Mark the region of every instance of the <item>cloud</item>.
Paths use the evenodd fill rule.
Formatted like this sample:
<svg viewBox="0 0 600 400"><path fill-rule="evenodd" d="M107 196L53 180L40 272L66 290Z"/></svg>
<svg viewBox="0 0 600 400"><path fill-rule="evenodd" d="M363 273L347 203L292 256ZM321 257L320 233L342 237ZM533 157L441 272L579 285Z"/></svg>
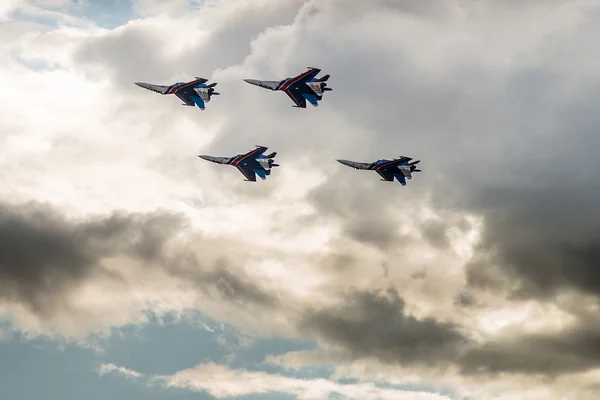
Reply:
<svg viewBox="0 0 600 400"><path fill-rule="evenodd" d="M60 333L69 334L76 325L85 330L97 324L104 325L104 307L114 311L108 314L114 318L111 323L119 325L127 321L120 320L127 311L138 318L156 300L162 300L169 304L172 290L178 290L188 298L188 303L167 305L167 312L191 306L200 299L263 309L276 308L277 295L258 285L241 269L232 266L234 255L209 244L211 240L204 242L201 237L192 235L192 241L182 238L190 235L184 216L164 211L141 213L114 212L108 215L87 216L82 218L68 218L62 211L46 204L33 202L24 204L0 204L0 305L22 307L26 310L25 314L15 311L15 321L26 314L51 326L58 323L54 328ZM131 292L131 296L116 294L122 290ZM113 304L119 295L121 305ZM212 252L197 252L211 248ZM140 283L139 278L144 276L144 283ZM155 285L163 286L156 292Z"/></svg>
<svg viewBox="0 0 600 400"><path fill-rule="evenodd" d="M98 369L98 373L101 377L109 373L115 372L124 377L128 379L134 379L139 378L143 376L143 374L128 368L123 367L119 367L112 363L107 364L102 364Z"/></svg>
<svg viewBox="0 0 600 400"><path fill-rule="evenodd" d="M23 330L84 333L126 323L145 323L140 310L162 311L201 308L212 316L249 329L318 339L337 365L377 358L388 375L400 364L433 380L434 362L460 370L452 384L460 386L476 375L483 399L496 391L513 395L537 375L558 376L551 388L527 396L572 396L580 391L564 381L571 377L587 389L598 363L595 352L598 248L597 113L594 109L600 53L589 38L598 36L598 5L584 1L520 2L444 1L433 4L383 0L371 2L328 0L282 2L217 1L203 8L175 8L152 1L136 2L143 17L110 31L72 21L75 26L54 27L15 23L2 29L12 41L2 47L0 106L3 110L0 158L4 253L0 253L2 315L17 315L13 323ZM322 67L333 87L318 108L294 110L286 96L246 85L241 78L281 79L303 71L308 64ZM266 181L249 186L236 171L197 161L196 154L234 155L256 144L269 145L283 165ZM164 84L198 75L218 81L221 94L204 112L179 106L178 99L146 93L132 84L139 79ZM403 154L421 159L423 171L404 188L379 181L377 175L340 166L337 157L366 161ZM54 205L26 204L31 198Z"/></svg>
<svg viewBox="0 0 600 400"><path fill-rule="evenodd" d="M347 293L338 306L307 312L299 324L301 330L305 330L319 338L335 352L340 351L342 358L347 357L351 359L374 358L388 363L411 364L415 363L436 364L452 360L457 354L463 342L468 341L453 324L439 322L431 318L420 320L404 312L405 303L396 290L391 288L384 292L370 291L356 291Z"/></svg>
<svg viewBox="0 0 600 400"><path fill-rule="evenodd" d="M1 298L7 301L15 301L24 305L33 312L42 316L51 314L56 308L64 306L70 291L86 280L102 274L118 280L118 276L101 266L102 260L123 252L135 258L150 261L159 251L167 235L178 229L181 222L177 217L159 213L152 215L123 215L118 213L102 218L92 218L86 221L69 221L60 212L45 204L31 203L20 205L4 203L0 205L0 273L2 283Z"/></svg>
<svg viewBox="0 0 600 400"><path fill-rule="evenodd" d="M180 371L170 376L156 376L152 380L162 383L165 387L185 388L195 391L205 391L218 398L223 398L269 393L283 393L293 395L300 400L313 400L329 398L336 396L345 399L390 399L439 400L450 399L447 396L425 392L383 388L378 387L372 383L344 384L324 379L299 379L263 372L243 370L231 370L226 367L212 363L196 365L196 367Z"/></svg>
<svg viewBox="0 0 600 400"><path fill-rule="evenodd" d="M504 373L511 374L527 374L552 376L556 377L566 373L586 372L595 369L600 362L600 357L598 336L599 332L598 327L592 327L582 322L559 332L549 332L534 334L528 334L511 337L505 337L498 341L491 341L471 351L460 361L462 372L468 375L475 374L487 374L496 375Z"/></svg>

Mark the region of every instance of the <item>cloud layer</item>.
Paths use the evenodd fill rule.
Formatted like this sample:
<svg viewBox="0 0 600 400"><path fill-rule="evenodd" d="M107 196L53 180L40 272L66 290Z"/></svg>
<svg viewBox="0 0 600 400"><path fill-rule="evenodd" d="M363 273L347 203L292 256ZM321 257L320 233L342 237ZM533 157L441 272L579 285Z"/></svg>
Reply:
<svg viewBox="0 0 600 400"><path fill-rule="evenodd" d="M114 29L101 28L91 20L71 16L58 5L21 1L0 8L2 45L0 116L0 316L10 319L13 327L31 333L80 338L129 323L145 323L144 312L182 312L195 308L254 333L317 339L321 349L309 354L290 354L278 360L286 369L326 361L353 378L394 380L398 373L425 383L442 382L473 398L574 398L597 398L598 342L599 249L597 130L599 123L595 106L600 55L591 38L597 36L599 7L592 1L531 1L524 4L449 0L433 3L398 1L234 1L208 3L136 1L131 9L140 17ZM303 72L309 64L331 74L329 91L317 109L295 110L286 95L264 91L243 82L242 78L281 79ZM224 156L245 152L256 144L268 145L282 165L264 182L248 185L233 168L206 163L195 156L200 153ZM140 90L133 81L167 84L197 76L219 82L220 95L203 111L181 107L177 99ZM375 172L351 170L335 162L339 158L369 161L401 155L420 158L423 171L405 187L380 181ZM274 381L294 394L306 393L308 383ZM356 395L391 396L386 390L356 386ZM217 366L204 366L168 377L195 376ZM200 387L222 396L225 388ZM327 387L317 397L339 390Z"/></svg>

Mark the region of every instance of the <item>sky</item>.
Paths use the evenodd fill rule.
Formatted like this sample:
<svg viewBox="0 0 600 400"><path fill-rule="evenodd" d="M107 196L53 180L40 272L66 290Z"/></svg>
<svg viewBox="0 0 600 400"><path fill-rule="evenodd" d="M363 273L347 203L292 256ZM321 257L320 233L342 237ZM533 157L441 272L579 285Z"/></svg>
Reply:
<svg viewBox="0 0 600 400"><path fill-rule="evenodd" d="M600 179L600 115L597 98L600 87L600 2L593 0L442 0L431 2L392 0L10 0L0 2L0 390L6 398L32 400L99 399L376 400L586 400L600 397ZM278 80L301 74L308 67L321 67L331 89L317 107L295 108L288 96L246 84L243 79ZM265 180L249 184L235 168L206 162L197 155L231 156L252 150L256 144L267 146L280 166ZM139 81L163 85L192 80L196 75L218 83L218 93L203 111L133 85ZM405 187L339 164L337 158L366 162L403 155L421 160L421 170Z"/></svg>

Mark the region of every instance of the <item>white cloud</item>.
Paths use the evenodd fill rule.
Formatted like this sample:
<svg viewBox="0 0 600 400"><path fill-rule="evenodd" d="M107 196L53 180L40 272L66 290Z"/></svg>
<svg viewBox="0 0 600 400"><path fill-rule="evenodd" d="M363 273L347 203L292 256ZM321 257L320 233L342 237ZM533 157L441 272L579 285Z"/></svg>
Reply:
<svg viewBox="0 0 600 400"><path fill-rule="evenodd" d="M98 373L101 377L109 373L115 372L124 377L130 379L134 379L139 378L143 376L143 374L128 368L116 366L115 364L111 363L107 364L102 364L98 369Z"/></svg>
<svg viewBox="0 0 600 400"><path fill-rule="evenodd" d="M196 391L205 391L218 398L224 398L276 392L294 395L300 400L324 400L333 395L341 395L343 399L380 400L451 400L447 396L431 393L378 387L372 383L348 384L343 384L325 379L300 379L262 372L242 370L231 370L226 367L212 363L198 365L194 368L180 371L170 376L159 376L152 378L168 387L185 388Z"/></svg>
<svg viewBox="0 0 600 400"><path fill-rule="evenodd" d="M16 9L20 1L21 0L4 0L4 1L0 3L0 21L4 20L8 17L10 13Z"/></svg>

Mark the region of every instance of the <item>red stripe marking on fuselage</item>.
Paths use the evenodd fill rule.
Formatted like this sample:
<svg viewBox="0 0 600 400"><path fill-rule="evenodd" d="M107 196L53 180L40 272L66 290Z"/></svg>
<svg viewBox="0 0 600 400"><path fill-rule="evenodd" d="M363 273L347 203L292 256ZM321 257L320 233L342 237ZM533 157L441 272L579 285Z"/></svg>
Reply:
<svg viewBox="0 0 600 400"><path fill-rule="evenodd" d="M172 94L180 90L201 82L200 80L195 80L188 82L178 86L176 86L170 89L166 94Z"/></svg>
<svg viewBox="0 0 600 400"><path fill-rule="evenodd" d="M261 148L257 148L247 153L237 157L237 158L232 161L232 165L237 166L241 161L250 156L254 153L260 152L262 150Z"/></svg>
<svg viewBox="0 0 600 400"><path fill-rule="evenodd" d="M287 90L290 86L298 81L303 78L309 75L315 71L316 70L309 70L304 73L297 76L291 79L283 85L282 86L280 89L281 90Z"/></svg>
<svg viewBox="0 0 600 400"><path fill-rule="evenodd" d="M373 169L378 170L382 168L387 166L392 165L395 163L399 163L404 161L400 160L391 160L387 162L386 162L376 165L375 165Z"/></svg>

